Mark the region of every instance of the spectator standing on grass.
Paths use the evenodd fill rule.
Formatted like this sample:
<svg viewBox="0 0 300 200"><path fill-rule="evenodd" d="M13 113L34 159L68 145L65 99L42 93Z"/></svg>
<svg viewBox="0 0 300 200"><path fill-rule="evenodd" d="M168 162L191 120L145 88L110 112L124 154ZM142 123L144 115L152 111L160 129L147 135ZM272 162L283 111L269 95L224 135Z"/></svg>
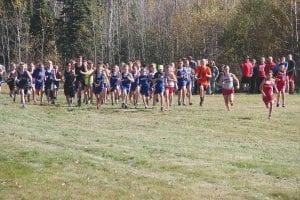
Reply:
<svg viewBox="0 0 300 200"><path fill-rule="evenodd" d="M222 92L224 99L225 105L228 111L230 111L230 107L233 106L234 94L234 82L236 82L236 88L239 89L239 81L235 75L229 72L230 70L229 66L225 66L224 70L224 74L221 76L220 80L222 84Z"/></svg>
<svg viewBox="0 0 300 200"><path fill-rule="evenodd" d="M257 86L259 86L260 86L263 81L266 77L266 73L265 68L266 66L265 61L265 57L261 57L260 59L260 63L258 65L258 71ZM259 93L261 91L259 87L258 87L259 91L256 91Z"/></svg>
<svg viewBox="0 0 300 200"><path fill-rule="evenodd" d="M269 72L271 69L273 72L273 74L276 67L276 63L273 61L273 57L271 56L269 56L267 60L266 65L264 71L265 69L265 73Z"/></svg>
<svg viewBox="0 0 300 200"><path fill-rule="evenodd" d="M258 91L258 87L260 87L256 84L258 76L258 67L256 63L256 61L257 60L253 59L251 61L253 67L251 80L250 85L250 93L252 93L252 94L257 92Z"/></svg>
<svg viewBox="0 0 300 200"><path fill-rule="evenodd" d="M208 90L208 94L215 94L216 81L218 76L219 76L219 70L215 63L215 61L211 61L209 65L210 69L211 69L212 77L210 79L210 85Z"/></svg>
<svg viewBox="0 0 300 200"><path fill-rule="evenodd" d="M288 62L287 77L288 75L287 80L288 78L287 90L290 94L294 94L295 87L296 73L296 63L293 59L293 58L292 54L289 54L288 57Z"/></svg>
<svg viewBox="0 0 300 200"><path fill-rule="evenodd" d="M189 63L189 67L195 72L197 66L197 62L194 60L193 60L192 56L189 56L188 59ZM197 89L195 77L193 75L192 80L192 93L195 94L196 94L198 90Z"/></svg>
<svg viewBox="0 0 300 200"><path fill-rule="evenodd" d="M250 63L250 58L248 55L245 59L245 60L240 66L240 67L242 74L242 88L244 92L249 92L250 85L252 74L253 67L251 61Z"/></svg>

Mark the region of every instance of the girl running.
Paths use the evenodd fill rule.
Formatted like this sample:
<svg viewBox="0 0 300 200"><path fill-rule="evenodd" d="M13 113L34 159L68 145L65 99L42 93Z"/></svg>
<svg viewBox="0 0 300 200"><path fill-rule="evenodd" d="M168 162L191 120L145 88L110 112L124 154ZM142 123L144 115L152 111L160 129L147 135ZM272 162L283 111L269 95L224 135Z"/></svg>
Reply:
<svg viewBox="0 0 300 200"><path fill-rule="evenodd" d="M275 106L279 107L280 96L282 96L282 107L285 107L285 100L286 102L285 95L286 81L287 76L286 74L285 67L284 63L281 63L279 67L279 70L276 77L275 83L278 90L277 97L277 105Z"/></svg>
<svg viewBox="0 0 300 200"><path fill-rule="evenodd" d="M17 67L15 63L13 63L11 64L12 70L9 74L8 76L7 83L9 87L10 93L9 92L11 99L12 97L14 102L15 102L16 94L17 90L16 92L16 84L15 84L18 73L17 72Z"/></svg>
<svg viewBox="0 0 300 200"><path fill-rule="evenodd" d="M150 100L152 97L153 101L153 106L157 100L157 99L154 98L154 85L152 80L154 79L154 76L157 71L156 66L155 62L154 64L153 62L149 67L149 72L148 76L149 76L151 82L150 83Z"/></svg>
<svg viewBox="0 0 300 200"><path fill-rule="evenodd" d="M110 77L111 72L110 68L109 63L107 63L103 66L104 68L104 70L107 76L105 77L104 82L104 102L105 104L108 100L109 102L109 94L110 82L108 78L109 75Z"/></svg>
<svg viewBox="0 0 300 200"><path fill-rule="evenodd" d="M176 76L175 76L173 67L171 66L173 65L168 65L168 66L166 70L166 78L165 95L167 110L169 110L169 108L172 104L174 93L175 85L177 82Z"/></svg>
<svg viewBox="0 0 300 200"><path fill-rule="evenodd" d="M239 81L235 75L229 72L230 70L229 66L225 66L224 71L224 73L220 79L220 80L222 83L222 92L227 110L230 111L230 106L233 106L234 92L234 80L237 84L236 88L239 89Z"/></svg>
<svg viewBox="0 0 300 200"><path fill-rule="evenodd" d="M186 60L188 59L184 60L184 69L186 70L187 74L187 82L186 86L188 99L189 101L189 105L192 105L192 85L193 81L194 71L191 67L188 60Z"/></svg>
<svg viewBox="0 0 300 200"><path fill-rule="evenodd" d="M25 66L25 63L20 63L20 70L18 71L17 80L17 85L20 92L21 98L21 103L23 108L25 108L26 102L25 103L25 98L28 94L29 88L30 90L30 85L32 81L32 77L30 73L27 70Z"/></svg>
<svg viewBox="0 0 300 200"><path fill-rule="evenodd" d="M46 93L48 105L51 101L51 104L55 104L54 94L56 87L56 86L54 82L56 79L57 81L56 77L55 70L54 72L52 61L48 61L48 66L46 71L45 72L45 93Z"/></svg>
<svg viewBox="0 0 300 200"><path fill-rule="evenodd" d="M161 111L163 111L164 110L163 105L163 97L165 86L165 75L163 71L163 65L159 65L158 68L158 72L155 73L153 81L155 85L155 90L154 95L155 93L155 99L159 99L161 106ZM155 107L155 104L154 105Z"/></svg>
<svg viewBox="0 0 300 200"><path fill-rule="evenodd" d="M207 66L207 61L206 59L202 59L200 62L200 66L197 68L195 73L196 73L197 84L199 85L200 102L200 106L202 106L203 105L205 92L209 85L209 78L211 78L212 77L210 68L208 67Z"/></svg>
<svg viewBox="0 0 300 200"><path fill-rule="evenodd" d="M122 97L122 108L127 110L128 106L127 104L129 91L130 91L131 83L134 82L134 79L132 75L129 71L129 65L125 64L124 66L123 64L123 71L121 76L121 80L122 84L121 83Z"/></svg>
<svg viewBox="0 0 300 200"><path fill-rule="evenodd" d="M139 77L140 95L141 93L142 98L145 108L146 109L147 109L149 105L150 89L150 79L145 68L141 68L141 75Z"/></svg>
<svg viewBox="0 0 300 200"><path fill-rule="evenodd" d="M72 100L75 96L74 86L75 80L75 71L72 70L72 64L70 63L68 63L66 67L66 69L63 76L64 86L64 95L65 93L67 103L69 107L71 106L72 102Z"/></svg>
<svg viewBox="0 0 300 200"><path fill-rule="evenodd" d="M99 109L104 102L105 98L104 94L105 86L105 79L107 79L107 75L103 65L102 63L98 63L97 68L96 66L96 71L94 71L94 77L95 81L94 88L94 93L96 97L96 108Z"/></svg>
<svg viewBox="0 0 300 200"><path fill-rule="evenodd" d="M134 105L136 109L138 105L139 91L139 78L140 74L138 68L138 67L135 63L132 70L132 74L134 81L131 85L129 98L131 99L131 95L133 98L133 105Z"/></svg>
<svg viewBox="0 0 300 200"><path fill-rule="evenodd" d="M114 65L112 69L112 71L110 75L109 74L110 86L111 100L113 106L115 103L118 104L118 100L120 95L120 88L119 84L120 78L120 74L118 65Z"/></svg>
<svg viewBox="0 0 300 200"><path fill-rule="evenodd" d="M84 71L81 71L81 73L84 77L84 98L83 102L86 104L90 104L92 93L92 88L94 80L94 77L92 75L94 71L92 68L92 62L90 61L84 61L83 66L84 67Z"/></svg>
<svg viewBox="0 0 300 200"><path fill-rule="evenodd" d="M45 71L44 66L41 62L36 69L35 69L33 73L33 77L35 84L35 91L34 100L35 104L37 101L37 97L35 96L40 96L40 105L42 105L43 101L43 95L45 87Z"/></svg>
<svg viewBox="0 0 300 200"><path fill-rule="evenodd" d="M179 60L178 63L177 76L178 83L177 81L178 89L178 105L186 105L185 102L186 93L187 75L186 69L184 69L183 65L183 61Z"/></svg>
<svg viewBox="0 0 300 200"><path fill-rule="evenodd" d="M262 98L266 106L269 110L269 120L271 117L273 104L274 100L274 96L273 91L275 89L277 93L278 91L276 85L272 77L273 77L273 73L271 70L267 73L266 77L267 78L263 80L260 86L260 90L262 94Z"/></svg>
<svg viewBox="0 0 300 200"><path fill-rule="evenodd" d="M56 76L56 80L54 82L55 85L54 98L56 100L58 96L58 94L60 83L62 76L60 70L59 72L59 68L58 65L54 65L54 72Z"/></svg>

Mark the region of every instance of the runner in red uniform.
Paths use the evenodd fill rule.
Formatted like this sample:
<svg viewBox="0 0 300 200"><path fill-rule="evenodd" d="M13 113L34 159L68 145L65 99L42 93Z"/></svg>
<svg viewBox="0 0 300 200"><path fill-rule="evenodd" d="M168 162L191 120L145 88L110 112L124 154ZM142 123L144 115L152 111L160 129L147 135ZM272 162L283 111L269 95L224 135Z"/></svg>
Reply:
<svg viewBox="0 0 300 200"><path fill-rule="evenodd" d="M282 107L285 107L285 92L287 76L286 73L284 63L281 63L279 67L279 70L276 77L276 81L275 81L277 89L278 89L277 98L277 107L279 107L279 102L281 94L282 96Z"/></svg>
<svg viewBox="0 0 300 200"><path fill-rule="evenodd" d="M272 108L274 100L273 88L274 89L275 87L276 92L278 91L274 81L272 77L273 77L273 72L270 70L267 74L267 76L265 80L263 80L260 86L260 92L261 90L263 100L266 106L269 110L269 119L271 118Z"/></svg>

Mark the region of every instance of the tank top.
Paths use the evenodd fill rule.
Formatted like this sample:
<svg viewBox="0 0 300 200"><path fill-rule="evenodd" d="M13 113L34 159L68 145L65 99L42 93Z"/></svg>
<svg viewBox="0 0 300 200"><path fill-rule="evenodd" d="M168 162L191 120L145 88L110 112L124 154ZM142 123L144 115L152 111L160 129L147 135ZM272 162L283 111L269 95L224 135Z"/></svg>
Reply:
<svg viewBox="0 0 300 200"><path fill-rule="evenodd" d="M172 74L168 73L166 79L167 77L167 87L175 87L175 83L174 80L170 80L173 79L174 75L173 77Z"/></svg>
<svg viewBox="0 0 300 200"><path fill-rule="evenodd" d="M276 80L278 82L285 82L286 80L286 72L284 71L280 71L277 73Z"/></svg>
<svg viewBox="0 0 300 200"><path fill-rule="evenodd" d="M95 78L95 82L97 85L101 84L100 85L104 84L105 78L104 73L102 72L101 71L100 75L96 69Z"/></svg>
<svg viewBox="0 0 300 200"><path fill-rule="evenodd" d="M230 73L226 75L224 73L222 80L222 88L225 89L229 90L233 88L234 87L233 82L233 77L231 73Z"/></svg>
<svg viewBox="0 0 300 200"><path fill-rule="evenodd" d="M269 96L273 95L273 91L274 83L269 81L265 81L265 83L263 85L263 92L268 96Z"/></svg>
<svg viewBox="0 0 300 200"><path fill-rule="evenodd" d="M119 76L120 76L119 72L113 72L111 75L110 81L110 85L113 87L117 86L118 84Z"/></svg>

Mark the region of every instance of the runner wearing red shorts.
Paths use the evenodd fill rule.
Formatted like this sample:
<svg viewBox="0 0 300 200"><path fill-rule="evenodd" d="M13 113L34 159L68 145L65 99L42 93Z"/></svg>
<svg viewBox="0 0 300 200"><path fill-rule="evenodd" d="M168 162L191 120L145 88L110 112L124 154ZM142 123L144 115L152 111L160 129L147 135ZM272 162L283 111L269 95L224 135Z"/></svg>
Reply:
<svg viewBox="0 0 300 200"><path fill-rule="evenodd" d="M227 110L230 111L230 106L233 106L234 92L234 80L237 84L236 88L239 89L239 81L235 75L231 73L229 73L230 69L229 66L225 66L224 70L224 74L222 75L220 81L221 79L222 85L222 92Z"/></svg>
<svg viewBox="0 0 300 200"><path fill-rule="evenodd" d="M287 77L285 69L284 63L281 63L279 67L279 70L276 77L275 83L278 90L277 97L277 105L275 106L279 107L279 104L280 96L282 96L282 107L285 107L285 92L287 81L286 83Z"/></svg>
<svg viewBox="0 0 300 200"><path fill-rule="evenodd" d="M269 110L269 119L271 118L272 108L274 100L273 88L274 89L275 87L276 92L278 91L275 83L272 77L273 77L273 72L270 70L266 75L266 79L262 81L261 85L260 86L260 92L261 90L263 100L266 106Z"/></svg>
<svg viewBox="0 0 300 200"><path fill-rule="evenodd" d="M211 78L212 77L210 68L208 66L207 68L207 63L208 63L206 59L202 59L200 62L200 66L197 67L195 73L197 81L197 85L199 86L200 94L200 106L202 106L204 101L204 96L205 92L204 91L208 88L209 84L209 78Z"/></svg>
<svg viewBox="0 0 300 200"><path fill-rule="evenodd" d="M165 92L165 96L167 108L168 111L169 109L169 108L172 104L173 97L174 95L174 91L175 85L177 81L177 79L174 73L174 69L172 65L168 65L166 71L166 75Z"/></svg>

